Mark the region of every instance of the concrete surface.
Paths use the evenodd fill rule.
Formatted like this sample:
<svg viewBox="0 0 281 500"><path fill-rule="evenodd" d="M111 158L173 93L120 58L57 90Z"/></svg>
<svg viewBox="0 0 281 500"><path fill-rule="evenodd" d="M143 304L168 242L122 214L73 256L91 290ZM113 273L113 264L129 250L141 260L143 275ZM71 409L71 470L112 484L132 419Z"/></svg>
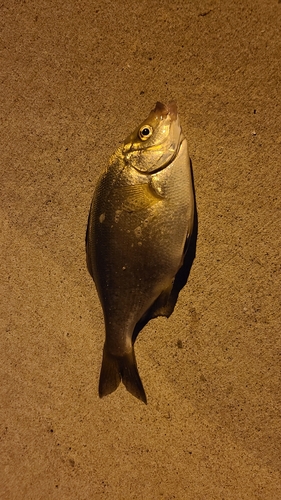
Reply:
<svg viewBox="0 0 281 500"><path fill-rule="evenodd" d="M1 150L2 289L0 353L1 383L0 499L52 499L164 499L250 499L273 500L281 498L280 463L280 186L281 108L280 103L281 3L276 0L114 1L4 0L0 7L1 36ZM147 408L122 388L103 400L98 399L97 389L104 333L103 319L95 288L85 268L84 239L89 205L97 178L121 140L144 118L157 101L176 98L193 163L199 218L197 255L187 283L170 318L156 318L143 329L135 345L138 365L148 398Z"/></svg>

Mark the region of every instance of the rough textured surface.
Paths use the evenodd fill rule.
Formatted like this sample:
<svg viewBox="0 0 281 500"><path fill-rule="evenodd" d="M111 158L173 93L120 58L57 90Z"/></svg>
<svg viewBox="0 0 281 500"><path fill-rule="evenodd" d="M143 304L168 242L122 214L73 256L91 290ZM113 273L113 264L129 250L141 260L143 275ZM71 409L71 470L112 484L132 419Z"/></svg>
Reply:
<svg viewBox="0 0 281 500"><path fill-rule="evenodd" d="M197 1L79 1L6 1L1 4L1 138L1 284L2 288L0 354L1 382L0 499L146 499L252 499L269 500L281 498L280 387L280 164L281 130L280 81L281 4L277 0ZM183 128L187 137L194 171L199 219L197 255L186 287L181 293L173 316L150 321L135 343L139 367L148 397L147 408L132 397L123 387L104 400L98 400L97 389L104 334L102 313L93 283L85 268L84 238L89 206L97 177L116 147L156 103L176 98Z"/></svg>

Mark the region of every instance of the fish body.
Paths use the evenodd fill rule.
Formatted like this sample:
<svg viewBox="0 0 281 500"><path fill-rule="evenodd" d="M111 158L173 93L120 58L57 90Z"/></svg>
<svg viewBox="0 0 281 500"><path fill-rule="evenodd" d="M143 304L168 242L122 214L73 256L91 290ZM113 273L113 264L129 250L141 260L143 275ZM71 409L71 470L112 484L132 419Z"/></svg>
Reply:
<svg viewBox="0 0 281 500"><path fill-rule="evenodd" d="M103 310L106 334L98 393L102 397L114 391L122 380L129 392L146 403L146 397L137 367L134 350L134 329L150 310L151 317L170 314L169 299L175 276L183 263L184 253L193 228L194 212L194 200L190 164L187 148L187 143L181 131L175 103L163 104L157 103L146 120L130 135L111 157L109 165L98 181L90 209L86 240L87 265L90 273L94 280Z"/></svg>

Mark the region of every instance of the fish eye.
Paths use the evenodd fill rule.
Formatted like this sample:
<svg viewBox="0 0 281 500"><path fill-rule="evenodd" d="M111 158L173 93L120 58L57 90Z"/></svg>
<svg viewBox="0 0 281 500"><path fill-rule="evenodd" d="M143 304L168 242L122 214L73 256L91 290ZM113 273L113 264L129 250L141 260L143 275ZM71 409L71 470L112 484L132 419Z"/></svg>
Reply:
<svg viewBox="0 0 281 500"><path fill-rule="evenodd" d="M140 128L139 132L139 136L141 140L145 141L146 140L151 136L153 132L153 128L149 125L144 125L144 126Z"/></svg>

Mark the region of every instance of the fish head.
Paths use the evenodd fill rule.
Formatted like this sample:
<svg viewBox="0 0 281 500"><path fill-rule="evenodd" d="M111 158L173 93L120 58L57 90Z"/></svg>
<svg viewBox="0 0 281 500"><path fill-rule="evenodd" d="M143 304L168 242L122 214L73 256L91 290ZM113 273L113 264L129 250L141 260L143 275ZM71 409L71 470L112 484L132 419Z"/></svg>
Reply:
<svg viewBox="0 0 281 500"><path fill-rule="evenodd" d="M151 174L161 170L171 163L177 154L182 139L183 139L179 122L176 103L173 101L166 105L158 102L147 118L127 137L122 146L122 152L125 163L131 167L142 173Z"/></svg>

